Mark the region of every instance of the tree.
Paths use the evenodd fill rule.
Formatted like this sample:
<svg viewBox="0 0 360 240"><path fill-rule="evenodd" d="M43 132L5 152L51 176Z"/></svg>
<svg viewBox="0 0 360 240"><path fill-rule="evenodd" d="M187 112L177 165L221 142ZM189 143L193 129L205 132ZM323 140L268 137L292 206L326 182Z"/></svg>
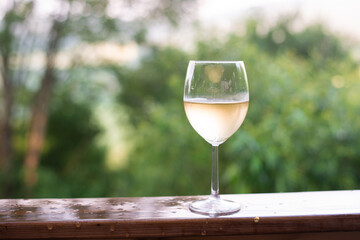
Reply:
<svg viewBox="0 0 360 240"><path fill-rule="evenodd" d="M0 160L1 172L6 183L4 189L7 194L11 194L12 186L13 163L12 162L14 151L12 144L13 132L13 125L12 121L14 113L15 91L18 86L24 81L24 75L15 73L10 63L11 59L15 53L16 48L21 48L21 41L23 36L19 36L11 30L16 29L20 29L21 22L25 21L27 15L31 12L33 7L32 3L28 3L16 4L18 3L8 1L7 11L3 18L2 24L2 30L0 34L1 67L1 76L3 88L2 89L2 113L0 117ZM25 64L22 60L19 64ZM23 73L20 65L20 72ZM19 52L19 55L24 53Z"/></svg>
<svg viewBox="0 0 360 240"><path fill-rule="evenodd" d="M25 183L30 190L37 181L36 169L38 165L44 142L48 116L48 110L54 86L56 82L55 69L55 55L58 50L62 32L62 26L66 23L54 20L51 27L47 50L46 63L45 71L41 83L40 87L37 92L32 111L29 130L28 133L27 150L24 161L25 171Z"/></svg>
<svg viewBox="0 0 360 240"><path fill-rule="evenodd" d="M2 64L1 69L3 85L2 92L3 102L3 112L0 123L1 131L1 147L0 151L2 172L5 180L9 179L11 166L15 158L24 157L24 169L25 175L24 182L28 189L29 197L33 187L37 181L37 172L46 136L49 109L57 83L67 78L70 75L60 71L57 65L58 54L71 45L75 45L84 42L91 44L104 41L110 41L120 44L135 40L139 43L143 43L146 39L146 29L155 21L162 21L169 22L174 26L178 21L180 15L187 10L186 6L190 1L162 1L155 4L148 4L148 1L122 1L118 4L114 1L87 1L59 0L53 2L54 7L44 14L46 21L36 14L36 10L40 3L36 1L14 1L9 1L5 11L0 35ZM24 154L17 152L13 155L14 149L12 136L18 129L18 121L24 122L23 127L27 129L26 149ZM39 51L45 55L45 63L42 71L32 71L28 66L30 56ZM85 58L76 59L74 55L69 68L88 65ZM29 88L27 81L30 76L41 81L37 88ZM18 114L13 112L19 108L25 109L24 119L19 119ZM24 95L31 101L20 101ZM106 62L104 62L95 67L101 69ZM139 8L145 12L138 13ZM147 15L147 19L143 18L143 14ZM120 8L113 5L120 4ZM13 66L9 62L16 62ZM113 11L119 8L120 12Z"/></svg>

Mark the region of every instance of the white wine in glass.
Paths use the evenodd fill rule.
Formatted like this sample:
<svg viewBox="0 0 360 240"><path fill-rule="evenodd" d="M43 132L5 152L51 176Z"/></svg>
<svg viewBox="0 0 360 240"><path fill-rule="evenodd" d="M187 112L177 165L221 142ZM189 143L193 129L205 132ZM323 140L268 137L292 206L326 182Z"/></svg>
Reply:
<svg viewBox="0 0 360 240"><path fill-rule="evenodd" d="M215 216L232 214L240 210L240 204L230 201L221 199L219 193L218 160L218 146L223 143L238 130L245 118L248 109L249 99L248 83L244 63L241 61L190 61L188 66L184 90L184 106L187 117L190 123L197 133L212 145L212 165L211 188L211 194L208 199L195 202L190 205L190 210L197 213Z"/></svg>

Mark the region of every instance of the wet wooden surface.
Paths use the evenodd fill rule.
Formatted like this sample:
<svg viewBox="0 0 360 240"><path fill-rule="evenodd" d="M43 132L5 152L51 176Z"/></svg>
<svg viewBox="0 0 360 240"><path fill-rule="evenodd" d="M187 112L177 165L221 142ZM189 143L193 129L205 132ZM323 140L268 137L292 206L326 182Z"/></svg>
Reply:
<svg viewBox="0 0 360 240"><path fill-rule="evenodd" d="M101 239L107 238L130 239L142 238L189 239L332 239L343 236L347 236L351 239L360 239L360 190L349 191L310 192L288 193L260 194L224 195L221 197L242 203L242 210L235 214L227 216L212 217L195 214L188 210L188 206L192 201L205 198L206 196L127 198L47 199L6 199L0 200L0 239L62 238L88 238Z"/></svg>

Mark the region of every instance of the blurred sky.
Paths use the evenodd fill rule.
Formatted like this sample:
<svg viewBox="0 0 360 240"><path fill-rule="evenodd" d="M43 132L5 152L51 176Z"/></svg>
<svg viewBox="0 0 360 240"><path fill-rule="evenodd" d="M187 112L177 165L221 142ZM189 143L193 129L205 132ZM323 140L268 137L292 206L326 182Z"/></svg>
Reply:
<svg viewBox="0 0 360 240"><path fill-rule="evenodd" d="M204 23L208 25L215 25L226 28L231 27L231 23L242 17L246 17L257 11L261 11L263 15L270 23L275 20L279 15L291 13L298 11L300 15L298 26L299 28L315 22L322 22L331 30L345 36L351 36L360 41L360 1L356 0L239 0L199 0L198 18Z"/></svg>
<svg viewBox="0 0 360 240"><path fill-rule="evenodd" d="M239 33L239 28L241 20L254 16L261 16L269 27L282 15L298 13L295 24L293 26L295 31L300 30L310 24L320 23L324 24L327 28L338 35L356 43L360 42L360 0L196 0L197 4L196 11L192 12L191 20L198 20L203 31L208 30L212 31L215 27L219 32L219 36L223 35L237 27L236 31ZM181 42L180 46L191 49L191 41L195 31L192 27L191 23L184 18L183 22L177 30L171 30L163 24L156 24L148 30L149 40L161 44L168 44ZM136 18L145 14L146 8L130 11L123 7L122 0L110 0L110 8L106 13L110 16L114 17L116 15L126 21ZM57 10L61 5L58 0L36 0L35 15L45 19L48 14ZM12 0L0 0L0 21L6 8L11 5ZM156 0L135 0L141 2L145 6L151 4L156 4ZM184 46L183 38L190 38ZM266 32L266 25L262 30Z"/></svg>
<svg viewBox="0 0 360 240"><path fill-rule="evenodd" d="M313 22L320 21L327 25L331 29L347 35L353 35L360 40L360 1L356 0L197 0L198 4L195 19L199 19L204 26L216 26L221 27L225 30L231 27L231 23L240 19L247 17L257 11L261 10L263 15L270 21L276 19L279 15L299 11L301 22L298 24L308 24ZM36 0L37 4L36 11L38 15L46 15L55 10L60 6L58 0ZM4 10L12 0L0 0L0 12L4 14ZM119 9L118 12L130 19L133 14L135 17L140 14L136 12L126 14ZM121 4L115 6L121 9ZM140 2L148 2L143 0Z"/></svg>

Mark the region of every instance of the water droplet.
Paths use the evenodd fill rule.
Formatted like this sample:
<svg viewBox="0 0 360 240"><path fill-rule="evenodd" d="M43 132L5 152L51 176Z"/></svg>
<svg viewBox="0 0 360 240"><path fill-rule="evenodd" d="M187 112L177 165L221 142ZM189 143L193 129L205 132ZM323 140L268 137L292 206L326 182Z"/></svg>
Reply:
<svg viewBox="0 0 360 240"><path fill-rule="evenodd" d="M47 228L49 231L53 230L53 225L52 224L48 224L47 227Z"/></svg>
<svg viewBox="0 0 360 240"><path fill-rule="evenodd" d="M81 223L80 222L76 222L75 224L76 228L80 228L81 227Z"/></svg>
<svg viewBox="0 0 360 240"><path fill-rule="evenodd" d="M204 229L201 233L202 236L205 236L206 235L206 231Z"/></svg>
<svg viewBox="0 0 360 240"><path fill-rule="evenodd" d="M259 217L255 217L254 220L255 223L258 223L260 219Z"/></svg>
<svg viewBox="0 0 360 240"><path fill-rule="evenodd" d="M110 231L113 231L111 232L115 231L115 226L113 225L110 226Z"/></svg>

